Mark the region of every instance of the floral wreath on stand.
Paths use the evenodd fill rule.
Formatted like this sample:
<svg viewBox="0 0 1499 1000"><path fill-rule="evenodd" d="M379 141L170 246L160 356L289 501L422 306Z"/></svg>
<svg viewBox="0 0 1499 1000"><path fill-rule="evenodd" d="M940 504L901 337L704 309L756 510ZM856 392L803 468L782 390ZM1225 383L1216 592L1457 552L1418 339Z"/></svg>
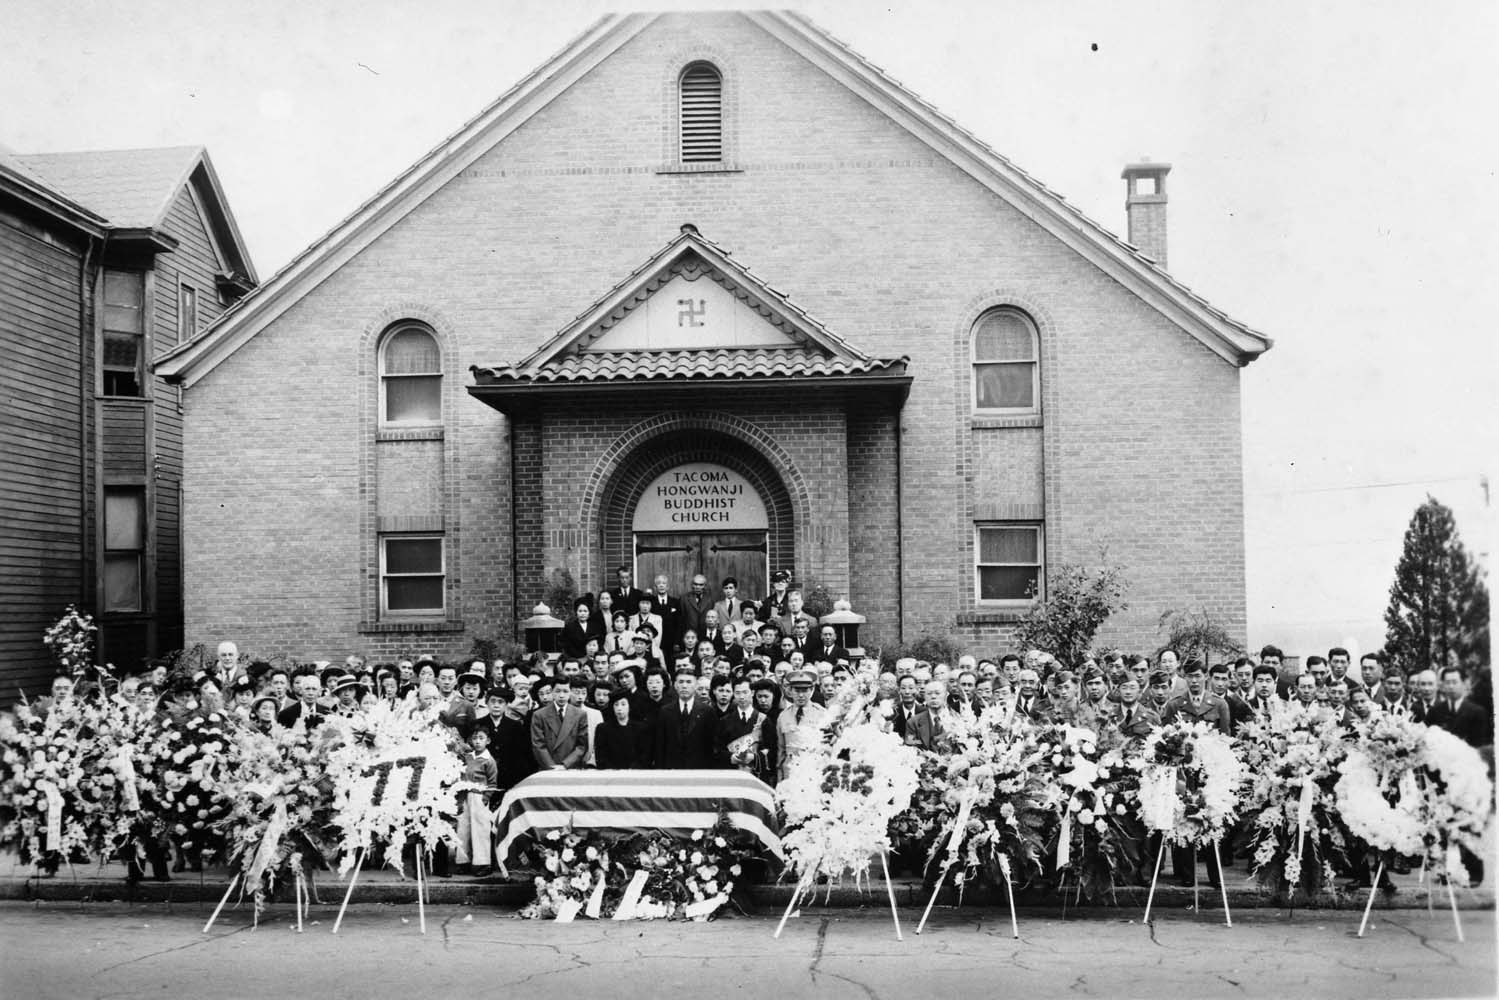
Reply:
<svg viewBox="0 0 1499 1000"><path fill-rule="evenodd" d="M1248 776L1241 798L1239 814L1246 820L1245 838L1252 853L1254 874L1262 884L1284 891L1305 890L1309 895L1334 883L1335 865L1345 857L1347 844L1338 815L1336 787L1339 766L1348 750L1343 728L1329 713L1293 710L1246 724L1240 732L1240 746Z"/></svg>
<svg viewBox="0 0 1499 1000"><path fill-rule="evenodd" d="M1148 829L1161 832L1165 841L1178 845L1198 847L1220 841L1236 814L1238 791L1244 777L1244 766L1235 753L1231 741L1215 727L1199 722L1176 721L1157 728L1144 738L1139 755L1131 760L1130 766L1140 774L1139 804L1141 817Z"/></svg>

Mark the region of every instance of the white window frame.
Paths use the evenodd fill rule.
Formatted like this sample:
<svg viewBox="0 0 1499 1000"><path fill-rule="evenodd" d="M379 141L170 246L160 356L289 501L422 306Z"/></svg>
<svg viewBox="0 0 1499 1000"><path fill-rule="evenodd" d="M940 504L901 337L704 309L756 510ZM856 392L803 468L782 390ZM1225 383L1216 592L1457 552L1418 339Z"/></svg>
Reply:
<svg viewBox="0 0 1499 1000"><path fill-rule="evenodd" d="M443 357L442 344L430 328L420 323L402 323L391 328L382 337L378 353L378 423L380 427L396 429L438 427L442 426L443 386ZM431 420L416 420L392 421L388 419L387 388L389 380L401 378L438 378L437 391L438 417ZM409 331L418 332L430 338L437 349L438 359L436 370L431 372L387 374L386 369L386 353L389 346L399 334Z"/></svg>
<svg viewBox="0 0 1499 1000"><path fill-rule="evenodd" d="M193 286L184 282L179 284L178 321L178 344L184 343L193 338L199 330L199 297L197 289Z"/></svg>
<svg viewBox="0 0 1499 1000"><path fill-rule="evenodd" d="M424 532L420 533L399 533L383 534L379 536L379 595L380 615L382 620L395 619L399 620L414 619L428 620L445 619L447 613L446 604L447 591L446 582L446 552L445 537L443 533ZM387 542L392 541L437 541L440 560L440 573L391 574L387 572ZM388 605L388 580L395 578L429 578L437 575L442 582L442 606L435 609L405 609L391 611Z"/></svg>
<svg viewBox="0 0 1499 1000"><path fill-rule="evenodd" d="M973 544L973 571L974 597L977 604L986 607L1027 607L1044 599L1046 584L1046 560L1044 523L1035 521L979 521L974 523ZM1036 563L986 563L979 561L982 550L981 539L983 529L1030 529L1035 532L1037 559ZM1037 592L1032 598L985 599L982 595L982 569L989 567L1002 567L1007 566L1035 567L1037 574Z"/></svg>
<svg viewBox="0 0 1499 1000"><path fill-rule="evenodd" d="M100 548L101 554L101 591L99 595L99 605L106 614L136 614L149 612L153 603L148 589L147 554L150 548L150 529L148 515L146 488L142 485L109 484L105 486L104 527ZM111 494L130 497L138 503L138 530L140 546L132 548L111 548L108 544L109 535L108 500ZM108 602L108 576L107 563L111 558L130 557L134 559L139 599L136 607L111 607Z"/></svg>
<svg viewBox="0 0 1499 1000"><path fill-rule="evenodd" d="M999 306L986 310L975 319L970 330L969 339L970 373L970 395L972 414L980 416L1006 416L1039 415L1041 411L1040 346L1039 328L1033 319L1023 310L1008 306ZM977 334L983 321L996 313L1004 313L1019 317L1029 329L1033 349L1031 361L991 361L978 359L976 349ZM1028 407L981 407L979 403L978 376L980 366L1019 365L1031 365L1032 383L1032 405Z"/></svg>

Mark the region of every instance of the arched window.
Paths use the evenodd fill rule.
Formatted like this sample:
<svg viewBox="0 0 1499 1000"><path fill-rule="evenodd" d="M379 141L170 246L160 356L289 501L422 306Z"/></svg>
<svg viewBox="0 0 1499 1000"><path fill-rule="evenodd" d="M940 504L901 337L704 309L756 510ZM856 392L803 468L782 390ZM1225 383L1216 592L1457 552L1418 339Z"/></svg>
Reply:
<svg viewBox="0 0 1499 1000"><path fill-rule="evenodd" d="M441 356L435 337L424 327L415 324L400 326L388 334L381 345L380 358L381 397L380 404L381 423L388 425L436 424L441 422Z"/></svg>
<svg viewBox="0 0 1499 1000"><path fill-rule="evenodd" d="M974 410L982 412L1039 413L1039 340L1035 325L1029 317L1016 309L1006 307L991 310L980 317L973 328L972 341Z"/></svg>
<svg viewBox="0 0 1499 1000"><path fill-rule="evenodd" d="M723 86L721 74L713 65L705 62L697 62L688 66L682 74L679 85L680 157L683 163L721 162L723 157Z"/></svg>

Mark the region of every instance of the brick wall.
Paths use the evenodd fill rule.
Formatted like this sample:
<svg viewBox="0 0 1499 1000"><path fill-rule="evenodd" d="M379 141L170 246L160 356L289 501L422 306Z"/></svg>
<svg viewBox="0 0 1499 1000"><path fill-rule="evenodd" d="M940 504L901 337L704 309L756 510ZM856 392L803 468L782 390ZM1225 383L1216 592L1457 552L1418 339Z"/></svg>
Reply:
<svg viewBox="0 0 1499 1000"><path fill-rule="evenodd" d="M187 393L187 613L189 642L235 637L243 648L331 658L349 648L466 650L471 635L505 633L545 567L565 564L596 587L609 560L584 498L601 491L599 458L653 411L644 402L614 414L581 410L511 423L464 393L468 365L512 362L530 352L691 222L834 332L876 357L910 355L914 386L899 419L898 471L892 417L843 411L793 394L776 406L723 406L779 442L803 477L795 557L871 617L870 639L953 627L990 650L1005 641L1010 619L974 607L973 521L1005 512L1044 515L1049 563L1093 562L1104 545L1132 578L1131 607L1104 636L1138 649L1154 645L1155 620L1167 608L1205 606L1242 637L1244 615L1238 371L859 99L735 14L664 16L393 228ZM426 319L444 345L444 489L455 588L451 631L415 635L364 632L376 590L372 532L375 497L410 488L382 480L393 468L372 461L374 337L402 315ZM985 307L1014 303L1034 317L1041 332L1042 416L1019 426L976 426L970 416L968 330ZM661 173L672 85L685 52L716 52L725 70L736 172ZM518 464L511 481L511 432Z"/></svg>

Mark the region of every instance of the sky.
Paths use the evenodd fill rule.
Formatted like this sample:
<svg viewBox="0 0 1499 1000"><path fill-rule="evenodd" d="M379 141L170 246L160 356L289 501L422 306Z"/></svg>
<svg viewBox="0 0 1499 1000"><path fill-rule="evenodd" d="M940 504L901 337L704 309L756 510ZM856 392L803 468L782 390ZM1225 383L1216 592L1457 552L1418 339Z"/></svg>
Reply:
<svg viewBox="0 0 1499 1000"><path fill-rule="evenodd" d="M1114 232L1125 232L1121 166L1144 157L1167 162L1171 271L1217 306L1275 339L1275 348L1242 372L1249 642L1303 651L1379 648L1390 582L1410 515L1428 493L1454 509L1464 540L1488 567L1496 523L1488 487L1499 451L1499 363L1494 317L1499 314L1499 188L1493 124L1499 117L1499 5L1472 0L1321 2L974 2L882 4L810 0L791 4ZM0 64L0 143L18 152L205 144L263 280L602 14L631 8L583 1L427 0L76 3L0 0L7 57ZM1176 400L1138 400L1139 405L1214 406L1183 384ZM734 4L654 2L642 9L716 9Z"/></svg>

